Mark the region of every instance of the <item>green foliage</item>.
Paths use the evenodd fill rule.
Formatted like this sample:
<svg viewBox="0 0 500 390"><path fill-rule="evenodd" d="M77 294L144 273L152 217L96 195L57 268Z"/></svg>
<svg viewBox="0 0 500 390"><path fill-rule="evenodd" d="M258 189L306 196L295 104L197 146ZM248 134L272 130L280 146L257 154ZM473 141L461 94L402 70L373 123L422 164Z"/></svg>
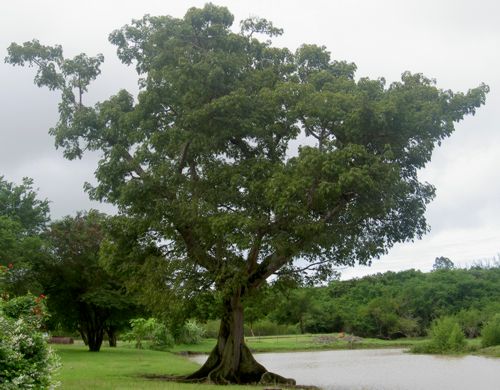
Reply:
<svg viewBox="0 0 500 390"><path fill-rule="evenodd" d="M314 313L314 308L312 308L311 290L307 289L296 289L286 292L285 291L284 299L288 302L284 305L277 306L273 312L272 316L278 323L285 324L298 324L301 333L305 333L305 327L306 315L309 313Z"/></svg>
<svg viewBox="0 0 500 390"><path fill-rule="evenodd" d="M173 346L175 342L174 337L165 324L159 323L153 330L152 335L151 342L149 346L150 349L163 351L170 350Z"/></svg>
<svg viewBox="0 0 500 390"><path fill-rule="evenodd" d="M23 231L30 235L43 231L49 219L49 202L46 200L41 200L37 199L37 194L33 187L33 180L28 178L23 178L22 184L18 185L5 181L0 175L0 216L6 217L18 223L22 226Z"/></svg>
<svg viewBox="0 0 500 390"><path fill-rule="evenodd" d="M446 270L453 269L455 268L454 264L449 258L441 256L442 257L436 257L435 261L433 265L433 270Z"/></svg>
<svg viewBox="0 0 500 390"><path fill-rule="evenodd" d="M296 335L300 333L299 325L279 324L274 320L267 318L256 320L251 324L247 321L244 328L245 337L277 336L280 335ZM221 321L216 320L212 320L207 322L203 325L205 337L209 338L217 338Z"/></svg>
<svg viewBox="0 0 500 390"><path fill-rule="evenodd" d="M220 321L218 320L208 320L203 324L204 332L206 338L217 338L219 331L220 325Z"/></svg>
<svg viewBox="0 0 500 390"><path fill-rule="evenodd" d="M416 353L435 353L439 354L454 353L458 353L463 352L466 346L465 336L456 318L447 316L449 317L443 317L438 319L433 322L429 331L429 335L431 339L428 343L417 345L412 348L412 351Z"/></svg>
<svg viewBox="0 0 500 390"><path fill-rule="evenodd" d="M489 268L485 269L477 268L467 270L463 269L450 269L427 273L411 270L397 273L391 272L352 280L331 282L328 287L308 288L287 291L286 294L270 288L266 300L272 302L271 306L264 300L260 309L258 300L251 305L252 310L261 310L261 316L275 322L293 325L300 324L300 317L291 314L300 312L305 331L312 333L348 332L364 337L375 337L387 339L406 337L424 336L434 318L445 316L455 316L466 336L470 338L478 336L484 323L498 313L500 297L500 268ZM296 298L307 296L307 304L301 306Z"/></svg>
<svg viewBox="0 0 500 390"><path fill-rule="evenodd" d="M247 324L245 327L245 336L267 336L286 335L297 334L301 333L299 326L294 324L295 325L279 324L268 319L261 319L253 324L252 329Z"/></svg>
<svg viewBox="0 0 500 390"><path fill-rule="evenodd" d="M485 324L481 332L482 339L481 343L483 348L488 347L500 345L500 314L497 314L489 321Z"/></svg>
<svg viewBox="0 0 500 390"><path fill-rule="evenodd" d="M131 331L122 335L122 338L127 341L135 341L135 348L142 349L143 347L142 341L147 338L151 338L152 333L155 326L157 322L155 318L151 318L147 319L143 318L136 318L130 320Z"/></svg>
<svg viewBox="0 0 500 390"><path fill-rule="evenodd" d="M22 295L29 291L37 293L42 292L36 273L36 267L39 261L46 257L45 248L45 241L41 234L45 230L49 217L48 200L39 200L31 179L24 178L21 184L17 185L6 181L0 175L0 265L10 266L10 272L5 276L4 287L7 292L16 295Z"/></svg>
<svg viewBox="0 0 500 390"><path fill-rule="evenodd" d="M477 308L471 308L462 310L456 314L456 318L458 321L463 331L467 338L473 338L478 337L481 332L481 328L485 320L486 314Z"/></svg>
<svg viewBox="0 0 500 390"><path fill-rule="evenodd" d="M99 351L106 330L123 328L127 326L129 318L134 315L136 308L133 298L125 294L124 286L117 279L113 277L101 266L99 256L100 247L104 236L104 227L106 216L96 211L90 211L86 213L79 213L74 217L66 217L59 221L52 223L47 233L47 237L50 244L51 257L39 265L38 275L48 297L48 307L52 315L51 326L55 327L59 326L68 331L78 330L92 351Z"/></svg>
<svg viewBox="0 0 500 390"><path fill-rule="evenodd" d="M45 302L45 296L43 295L36 297L30 293L26 295L20 296L4 301L2 305L3 314L7 317L14 319L22 318L27 323L37 327L41 326L41 319L47 320L48 314Z"/></svg>
<svg viewBox="0 0 500 390"><path fill-rule="evenodd" d="M125 340L135 342L135 347L139 349L143 348L143 342L147 340L151 349L160 350L168 350L174 346L174 339L165 324L161 323L155 318L135 318L130 321L131 330L121 337Z"/></svg>
<svg viewBox="0 0 500 390"><path fill-rule="evenodd" d="M187 344L199 344L205 335L205 330L203 326L199 324L194 320L188 320L183 326L181 330L180 335L178 339L178 343Z"/></svg>

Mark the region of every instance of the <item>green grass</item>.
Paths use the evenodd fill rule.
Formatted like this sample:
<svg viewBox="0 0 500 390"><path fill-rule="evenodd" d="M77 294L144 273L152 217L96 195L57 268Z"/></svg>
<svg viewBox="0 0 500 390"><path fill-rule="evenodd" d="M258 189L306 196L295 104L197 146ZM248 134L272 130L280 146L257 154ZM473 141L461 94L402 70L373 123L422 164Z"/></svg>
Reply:
<svg viewBox="0 0 500 390"><path fill-rule="evenodd" d="M125 346L117 348L103 347L99 353L88 352L85 346L76 344L74 345L58 345L53 347L61 358L62 365L57 379L61 382L61 389L88 390L115 390L158 389L181 390L199 390L199 385L175 383L171 382L145 379L143 374L174 375L179 375L191 373L197 369L198 365L181 356L172 353L147 350L139 350ZM235 387L223 386L226 390L237 389L242 390L256 388L239 386ZM205 385L203 390L219 389L219 386Z"/></svg>

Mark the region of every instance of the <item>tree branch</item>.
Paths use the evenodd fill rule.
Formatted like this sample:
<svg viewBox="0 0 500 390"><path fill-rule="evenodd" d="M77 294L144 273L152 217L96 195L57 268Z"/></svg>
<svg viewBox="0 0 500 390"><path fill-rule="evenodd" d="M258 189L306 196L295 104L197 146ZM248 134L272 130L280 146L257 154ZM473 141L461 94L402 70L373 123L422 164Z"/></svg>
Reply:
<svg viewBox="0 0 500 390"><path fill-rule="evenodd" d="M126 161L132 165L134 170L138 176L144 179L146 175L146 173L140 165L141 164L137 163L126 149L123 149L122 153Z"/></svg>
<svg viewBox="0 0 500 390"><path fill-rule="evenodd" d="M178 231L182 238L185 244L188 256L194 260L202 267L213 273L216 271L216 266L217 262L216 259L209 255L200 245L198 240L194 236L192 231L189 227L183 226L176 226L176 230Z"/></svg>
<svg viewBox="0 0 500 390"><path fill-rule="evenodd" d="M262 241L264 234L261 230L257 234L257 235L250 251L247 258L248 266L248 274L250 275L254 272L257 267L257 261L260 250L261 249Z"/></svg>
<svg viewBox="0 0 500 390"><path fill-rule="evenodd" d="M331 261L328 258L327 260L317 261L319 262L312 263L302 268L298 268L291 271L293 273L299 273L310 269L318 265L326 264L327 263Z"/></svg>
<svg viewBox="0 0 500 390"><path fill-rule="evenodd" d="M181 156L179 162L178 169L178 173L181 174L183 169L186 162L186 160L188 149L191 143L191 140L187 140L189 141L186 141L182 148L181 152Z"/></svg>

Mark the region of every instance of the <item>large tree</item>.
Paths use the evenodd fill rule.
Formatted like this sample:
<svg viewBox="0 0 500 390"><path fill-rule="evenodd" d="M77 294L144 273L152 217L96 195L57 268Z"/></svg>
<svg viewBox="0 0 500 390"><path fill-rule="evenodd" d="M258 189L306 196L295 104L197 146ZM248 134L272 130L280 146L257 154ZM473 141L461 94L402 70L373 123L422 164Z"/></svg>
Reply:
<svg viewBox="0 0 500 390"><path fill-rule="evenodd" d="M385 80L355 79L355 64L332 60L324 46L304 45L294 52L256 37L280 35L282 31L263 19L243 20L240 33L232 31L233 15L225 8L207 4L203 9L190 8L183 18L145 16L109 35L123 64L134 64L139 76L140 94L135 98L125 90L94 106L85 105L82 98L90 82L98 75L103 56L64 58L61 47L42 46L38 41L10 45L7 61L14 65L37 65L36 85L62 91L59 123L50 131L68 159L80 158L87 149L102 153L96 172L97 186L86 186L91 198L112 202L138 226L145 227L136 237L139 245L155 242L173 271L166 279L174 286L186 286L179 278L190 277L189 286L196 291L196 284L210 282L222 298L222 316L218 342L204 366L187 378L244 383L274 378L254 360L244 341L242 298L258 289L273 274L308 268L326 275L336 265L366 264L396 243L419 237L428 230L424 216L426 205L434 196L434 187L418 180L417 171L429 161L434 147L453 132L455 123L484 103L488 88L483 85L464 94L437 89L433 81L419 74L404 73L401 81L386 85ZM292 141L303 143L296 153Z"/></svg>

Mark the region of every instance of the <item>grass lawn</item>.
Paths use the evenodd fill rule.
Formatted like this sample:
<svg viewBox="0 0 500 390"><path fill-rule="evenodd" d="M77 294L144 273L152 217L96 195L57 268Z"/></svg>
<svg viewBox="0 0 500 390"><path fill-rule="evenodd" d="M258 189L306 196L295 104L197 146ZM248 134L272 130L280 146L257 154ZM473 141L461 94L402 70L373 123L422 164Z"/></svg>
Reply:
<svg viewBox="0 0 500 390"><path fill-rule="evenodd" d="M88 352L87 348L82 345L76 344L74 345L57 345L53 346L61 358L62 365L58 377L62 389L87 390L127 390L148 389L199 390L199 385L193 384L184 384L154 380L150 380L140 377L145 374L154 374L177 375L185 374L195 371L198 365L181 356L167 352L161 352L144 349L140 350L126 346L115 348L103 347L99 353ZM239 386L224 386L224 389L230 390L236 388L240 390L256 388ZM220 386L204 385L203 389L220 389Z"/></svg>

